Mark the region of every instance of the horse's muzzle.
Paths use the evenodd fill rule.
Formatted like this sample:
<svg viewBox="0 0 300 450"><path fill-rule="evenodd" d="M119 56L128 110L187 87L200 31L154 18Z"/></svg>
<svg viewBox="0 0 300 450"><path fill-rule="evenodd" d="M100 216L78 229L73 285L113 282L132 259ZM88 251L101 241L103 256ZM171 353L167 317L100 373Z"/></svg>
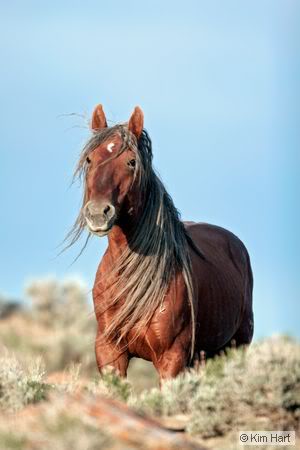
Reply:
<svg viewBox="0 0 300 450"><path fill-rule="evenodd" d="M91 232L99 236L103 236L108 234L114 223L116 215L115 207L111 204L106 202L99 203L94 201L89 201L85 206L83 210L83 214L90 232Z"/></svg>

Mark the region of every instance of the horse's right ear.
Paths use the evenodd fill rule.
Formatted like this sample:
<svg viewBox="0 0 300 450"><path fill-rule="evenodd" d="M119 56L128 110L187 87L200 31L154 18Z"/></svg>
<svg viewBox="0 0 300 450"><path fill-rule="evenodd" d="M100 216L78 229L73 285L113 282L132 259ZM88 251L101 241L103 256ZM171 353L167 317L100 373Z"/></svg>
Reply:
<svg viewBox="0 0 300 450"><path fill-rule="evenodd" d="M98 104L95 108L92 117L91 124L91 128L92 130L97 131L107 127L106 117L101 104Z"/></svg>

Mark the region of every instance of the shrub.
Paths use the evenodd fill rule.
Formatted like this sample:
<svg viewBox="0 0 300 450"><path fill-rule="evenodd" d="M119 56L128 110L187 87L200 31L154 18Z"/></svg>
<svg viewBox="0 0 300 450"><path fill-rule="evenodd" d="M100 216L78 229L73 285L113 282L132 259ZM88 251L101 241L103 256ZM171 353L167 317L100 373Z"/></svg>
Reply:
<svg viewBox="0 0 300 450"><path fill-rule="evenodd" d="M14 352L19 358L35 358L42 354L47 370L52 371L64 370L68 365L81 363L82 371L90 373L97 373L94 351L94 343L96 331L96 322L87 297L87 288L80 280L72 279L60 281L56 279L47 278L34 280L27 285L26 292L31 299L32 307L23 310L1 321L0 334L1 343L10 351Z"/></svg>
<svg viewBox="0 0 300 450"><path fill-rule="evenodd" d="M221 356L207 362L206 366L197 370L192 370L172 380L165 381L160 389L152 389L130 399L129 403L138 410L157 415L187 414L190 418L188 425L188 432L206 437L221 435L233 429L289 429L294 427L299 419L300 413L300 348L299 344L291 340L275 337L253 344L246 352L244 349L230 350L228 356ZM260 428L262 425L267 428Z"/></svg>
<svg viewBox="0 0 300 450"><path fill-rule="evenodd" d="M5 353L0 359L0 411L15 411L29 404L47 400L51 392L56 397L48 402L50 412L53 405L54 422L46 414L43 432L49 437L49 448L64 448L63 439L67 442L66 447L83 448L71 434L72 422L84 433L91 431L91 447L86 442L86 448L94 448L93 439L102 441L90 423L78 424L81 419L80 415L65 418L66 411L59 407L58 398L81 390L116 398L126 402L136 410L156 416L169 416L184 415L188 432L205 438L220 436L239 429L297 429L300 421L300 344L286 337L274 337L252 344L247 351L243 349L231 349L227 355L206 361L205 365L188 371L174 379L163 382L161 389L154 387L154 370L137 359L131 363L130 374L132 385L126 380L121 379L110 369L104 370L101 378L96 368L94 351L95 325L94 315L90 315L86 287L78 280L61 281L45 279L35 281L28 285L27 292L32 300L32 310L24 309L1 320L0 339L16 356ZM28 439L27 431L13 435L0 426L0 448L26 448L24 439ZM69 366L73 367L61 385L50 385L45 382L44 368L39 359L41 353L48 371L59 371L58 379ZM52 424L53 440L46 424ZM91 382L91 375L96 375L97 381Z"/></svg>
<svg viewBox="0 0 300 450"><path fill-rule="evenodd" d="M30 403L35 403L47 398L47 394L50 387L48 384L43 381L44 373L40 360L33 362L30 367L25 367L14 357L7 354L5 356L0 358L0 407L7 410L14 411Z"/></svg>
<svg viewBox="0 0 300 450"><path fill-rule="evenodd" d="M112 368L108 367L102 370L101 377L95 382L87 386L89 391L93 392L118 399L122 401L128 401L132 393L132 388L130 383L126 379L119 377L115 371Z"/></svg>

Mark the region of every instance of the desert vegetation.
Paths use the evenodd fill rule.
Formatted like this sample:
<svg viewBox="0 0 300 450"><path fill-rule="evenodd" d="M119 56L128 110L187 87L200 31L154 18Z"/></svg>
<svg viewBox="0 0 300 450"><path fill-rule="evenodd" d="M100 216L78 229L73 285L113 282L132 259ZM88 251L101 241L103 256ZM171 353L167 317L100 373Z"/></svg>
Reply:
<svg viewBox="0 0 300 450"><path fill-rule="evenodd" d="M238 447L236 433L240 430L299 430L300 416L300 343L288 337L275 336L253 344L247 351L240 349L231 349L228 353L212 360L200 362L198 366L172 380L165 381L159 389L156 373L151 365L140 360L132 360L128 380L122 380L110 370L106 370L101 378L97 372L94 355L95 322L86 286L78 280L43 279L30 282L24 291L28 301L19 304L0 298L0 341L1 345L0 378L0 449L72 449L77 450L155 448L143 440L143 436L124 440L100 420L97 408L101 403L101 399L113 399L143 417L156 418L165 428L177 430L178 440L184 435L192 442L209 448L234 449ZM174 447L161 448L182 448L182 444L174 443Z"/></svg>

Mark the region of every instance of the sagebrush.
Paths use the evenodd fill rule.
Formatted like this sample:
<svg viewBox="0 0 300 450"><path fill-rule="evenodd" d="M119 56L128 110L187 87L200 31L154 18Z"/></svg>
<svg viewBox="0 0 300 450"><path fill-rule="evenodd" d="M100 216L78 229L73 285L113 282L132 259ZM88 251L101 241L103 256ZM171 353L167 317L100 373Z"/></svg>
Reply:
<svg viewBox="0 0 300 450"><path fill-rule="evenodd" d="M32 307L21 308L15 303L12 309L3 300L0 310L5 312L0 321L0 337L2 345L2 354L0 361L0 448L11 449L32 449L38 440L44 449L62 449L73 448L77 450L114 448L114 439L82 412L79 402L74 409L68 407L68 399L78 391L84 396L100 395L115 398L127 403L133 410L162 419L180 419L188 433L200 439L206 439L230 436L235 430L286 430L293 429L299 431L300 415L300 343L290 338L282 336L272 337L253 344L247 349L231 349L224 355L201 363L197 369L192 369L172 380L165 381L159 388L154 368L139 359L131 363L129 380L122 380L113 371L106 369L100 378L96 366L94 352L95 324L87 288L78 280L59 281L54 278L29 282L26 291L31 299ZM33 404L42 405L36 417L30 409ZM18 415L22 414L19 425L15 426Z"/></svg>

